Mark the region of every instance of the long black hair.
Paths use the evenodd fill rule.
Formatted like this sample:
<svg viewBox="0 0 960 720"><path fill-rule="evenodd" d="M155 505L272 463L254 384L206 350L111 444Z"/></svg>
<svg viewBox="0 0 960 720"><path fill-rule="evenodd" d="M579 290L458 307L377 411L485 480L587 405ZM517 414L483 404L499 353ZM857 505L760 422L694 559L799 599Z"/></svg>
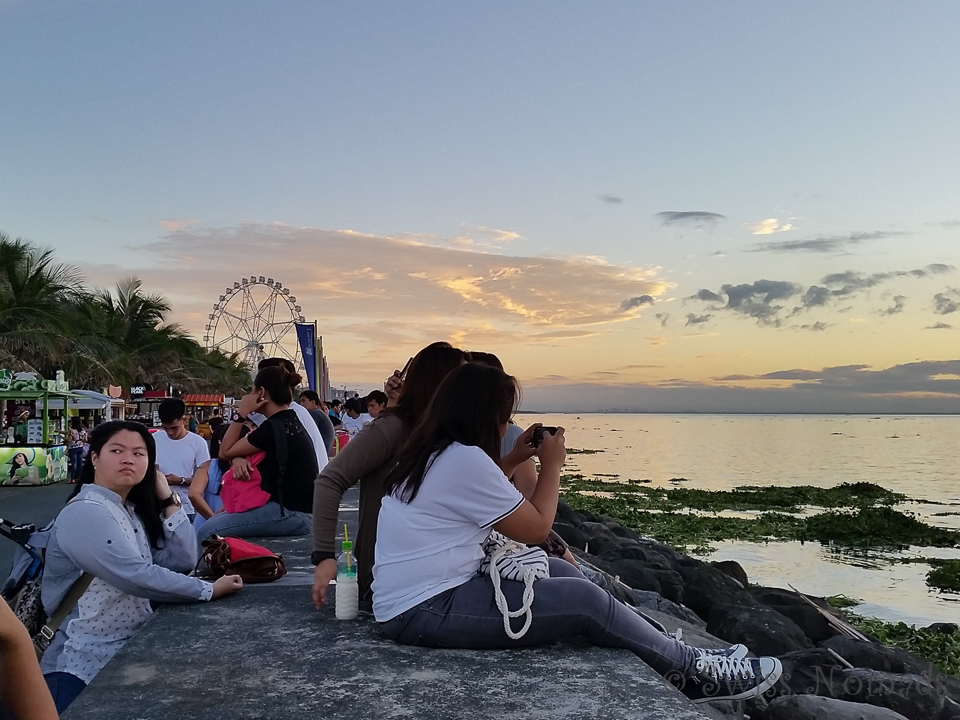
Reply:
<svg viewBox="0 0 960 720"><path fill-rule="evenodd" d="M442 340L431 344L420 350L410 363L396 406L383 409L383 413L396 414L408 429L415 427L423 416L436 390L446 376L454 369L466 362L466 353Z"/></svg>
<svg viewBox="0 0 960 720"><path fill-rule="evenodd" d="M113 436L122 431L130 431L139 434L144 440L148 455L148 465L144 478L130 490L126 498L133 506L145 529L152 548L158 548L160 540L163 536L163 525L160 517L161 511L156 489L156 446L152 435L142 423L128 421L112 421L100 425L93 430L89 439L89 452L71 498L76 496L83 485L95 483L95 470L92 459L94 452L99 456L104 446Z"/></svg>
<svg viewBox="0 0 960 720"><path fill-rule="evenodd" d="M519 387L515 378L496 368L478 363L470 362L455 369L447 375L438 388L429 406L402 450L397 465L386 480L386 494L394 494L407 504L417 496L432 457L437 456L453 443L479 447L495 462L500 461L501 427L508 422L518 403Z"/></svg>

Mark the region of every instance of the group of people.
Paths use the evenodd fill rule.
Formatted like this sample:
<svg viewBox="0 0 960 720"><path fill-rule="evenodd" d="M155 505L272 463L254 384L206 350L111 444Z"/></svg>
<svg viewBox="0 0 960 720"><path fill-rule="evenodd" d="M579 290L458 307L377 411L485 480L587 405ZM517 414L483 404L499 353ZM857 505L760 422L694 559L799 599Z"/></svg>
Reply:
<svg viewBox="0 0 960 720"><path fill-rule="evenodd" d="M566 548L551 548L549 537L558 505L560 473L566 454L563 428L538 433L539 422L524 430L511 422L519 402L519 386L491 353L467 352L440 341L425 348L386 381L370 419L340 453L329 459L320 415L333 419L315 393L295 391L301 379L287 360L265 359L233 418L214 439L213 461L184 428L182 405L160 407L163 432L152 435L137 423L111 422L96 428L89 438L90 450L74 495L52 525L42 588L43 605L51 614L74 582L88 572L92 582L42 658L42 669L59 711L66 707L149 616L152 602L210 601L241 590L242 582L232 575L211 582L188 575L198 557L198 542L213 534L242 537L312 534L315 573L311 599L322 608L336 574L336 530L341 499L345 490L360 482L359 524L356 549L361 608L370 609L385 636L399 643L432 647L485 649L543 645L579 635L600 646L629 649L695 701L754 696L773 686L783 669L776 658L749 658L743 645L712 651L685 645L584 577ZM480 572L484 543L494 530L517 543L550 547L549 576L535 581L529 629L517 640L506 632L490 575ZM213 509L207 501L213 462L225 483L259 483L263 503L250 509ZM510 608L522 604L525 583L503 579L499 587Z"/></svg>

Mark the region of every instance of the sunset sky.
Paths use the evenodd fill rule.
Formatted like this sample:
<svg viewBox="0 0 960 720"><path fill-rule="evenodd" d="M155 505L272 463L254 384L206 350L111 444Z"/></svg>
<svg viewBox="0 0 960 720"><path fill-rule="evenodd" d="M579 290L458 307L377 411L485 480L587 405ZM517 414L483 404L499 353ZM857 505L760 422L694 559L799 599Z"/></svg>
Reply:
<svg viewBox="0 0 960 720"><path fill-rule="evenodd" d="M764 412L960 412L960 4L953 2L613 2L147 3L0 1L0 231L51 248L100 286L134 274L174 304L173 318L199 337L217 296L243 276L270 275L291 289L307 318L319 322L334 384L372 388L420 347L436 339L497 353L524 387L524 409Z"/></svg>

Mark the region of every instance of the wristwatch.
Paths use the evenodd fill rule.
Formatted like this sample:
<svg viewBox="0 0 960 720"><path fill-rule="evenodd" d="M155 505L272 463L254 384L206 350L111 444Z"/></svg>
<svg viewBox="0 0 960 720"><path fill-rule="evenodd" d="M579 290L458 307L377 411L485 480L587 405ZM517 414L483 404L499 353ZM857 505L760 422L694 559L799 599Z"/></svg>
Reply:
<svg viewBox="0 0 960 720"><path fill-rule="evenodd" d="M234 412L231 418L232 422L242 422L246 421L247 418L243 416L238 412Z"/></svg>
<svg viewBox="0 0 960 720"><path fill-rule="evenodd" d="M161 509L165 510L170 507L175 505L179 508L182 507L182 500L177 492L172 492L170 496L161 502Z"/></svg>
<svg viewBox="0 0 960 720"><path fill-rule="evenodd" d="M336 559L335 553L331 552L321 551L314 551L311 555L311 562L313 565L317 565L321 562L328 559Z"/></svg>

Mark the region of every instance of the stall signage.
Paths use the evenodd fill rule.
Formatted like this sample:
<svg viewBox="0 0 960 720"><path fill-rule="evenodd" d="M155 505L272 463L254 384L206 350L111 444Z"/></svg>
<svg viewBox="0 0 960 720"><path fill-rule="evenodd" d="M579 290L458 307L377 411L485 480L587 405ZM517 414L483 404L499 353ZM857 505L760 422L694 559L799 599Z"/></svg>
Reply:
<svg viewBox="0 0 960 720"><path fill-rule="evenodd" d="M9 390L11 386L13 379L13 375L10 370L4 369L0 369L0 390Z"/></svg>
<svg viewBox="0 0 960 720"><path fill-rule="evenodd" d="M130 393L131 397L140 397L144 396L147 391L147 387L144 385L136 385L130 387Z"/></svg>
<svg viewBox="0 0 960 720"><path fill-rule="evenodd" d="M26 437L28 445L39 445L44 443L43 430L43 419L28 419L27 426L27 433Z"/></svg>

